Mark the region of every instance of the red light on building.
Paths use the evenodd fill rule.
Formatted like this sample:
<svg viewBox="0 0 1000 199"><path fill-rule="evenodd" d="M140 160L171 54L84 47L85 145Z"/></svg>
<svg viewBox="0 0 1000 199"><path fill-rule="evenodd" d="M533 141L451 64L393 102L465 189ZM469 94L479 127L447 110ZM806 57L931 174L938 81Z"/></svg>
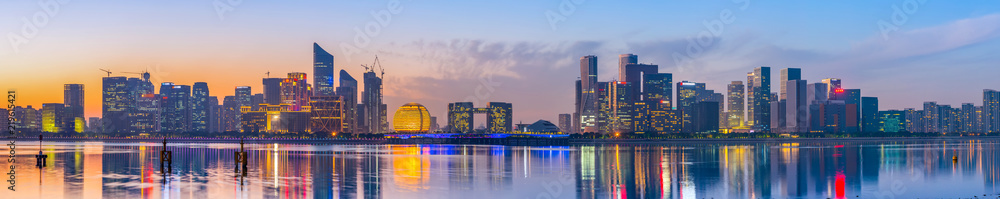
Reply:
<svg viewBox="0 0 1000 199"><path fill-rule="evenodd" d="M841 88L837 88L836 90L835 88L835 93L843 93L844 91L845 90Z"/></svg>

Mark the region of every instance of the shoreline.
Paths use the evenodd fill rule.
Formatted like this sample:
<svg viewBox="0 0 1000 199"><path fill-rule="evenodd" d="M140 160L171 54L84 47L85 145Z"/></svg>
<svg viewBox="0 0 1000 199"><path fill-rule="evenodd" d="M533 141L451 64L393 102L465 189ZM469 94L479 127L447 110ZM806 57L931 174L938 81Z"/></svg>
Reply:
<svg viewBox="0 0 1000 199"><path fill-rule="evenodd" d="M411 144L438 144L481 145L536 146L563 146L574 145L639 144L643 145L650 144L695 144L718 143L787 143L810 142L854 142L909 141L928 141L932 140L953 141L961 141L987 139L1000 139L1000 136L943 136L941 137L863 137L841 138L693 138L671 139L592 139L570 138L418 138L404 139L370 138L318 139L295 139L281 138L243 139L244 143L277 143L300 144L333 144L356 145ZM164 138L76 138L50 137L42 141L85 142L141 142L162 143ZM239 143L241 139L235 138L166 138L167 142L208 143ZM35 137L17 137L15 141L39 141Z"/></svg>

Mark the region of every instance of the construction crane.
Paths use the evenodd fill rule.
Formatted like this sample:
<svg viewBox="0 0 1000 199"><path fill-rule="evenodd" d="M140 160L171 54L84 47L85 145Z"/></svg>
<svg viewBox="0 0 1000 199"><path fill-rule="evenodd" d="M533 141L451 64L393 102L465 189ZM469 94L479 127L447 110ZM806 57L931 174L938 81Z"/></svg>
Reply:
<svg viewBox="0 0 1000 199"><path fill-rule="evenodd" d="M144 71L142 72L121 72L123 73L132 74L136 74L141 75L141 76L145 81L149 81L150 77L150 73L146 72L148 71Z"/></svg>
<svg viewBox="0 0 1000 199"><path fill-rule="evenodd" d="M108 70L104 69L99 69L102 71L106 72L108 77L110 77L110 76L112 72Z"/></svg>
<svg viewBox="0 0 1000 199"><path fill-rule="evenodd" d="M268 71L264 74L267 76L268 79L269 77L270 72Z"/></svg>
<svg viewBox="0 0 1000 199"><path fill-rule="evenodd" d="M378 59L377 54L373 63L374 64L368 65L366 65L362 64L366 71L375 73L375 67L377 66L380 71L381 75L380 73L379 78L384 78L384 69L381 65Z"/></svg>

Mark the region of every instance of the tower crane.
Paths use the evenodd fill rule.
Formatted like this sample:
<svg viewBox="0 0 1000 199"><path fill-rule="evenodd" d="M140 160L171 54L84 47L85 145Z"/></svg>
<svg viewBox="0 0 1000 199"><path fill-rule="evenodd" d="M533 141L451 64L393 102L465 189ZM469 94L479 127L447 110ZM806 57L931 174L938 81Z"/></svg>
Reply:
<svg viewBox="0 0 1000 199"><path fill-rule="evenodd" d="M104 69L99 69L102 71L106 72L108 77L110 77L110 76L112 72L108 70Z"/></svg>

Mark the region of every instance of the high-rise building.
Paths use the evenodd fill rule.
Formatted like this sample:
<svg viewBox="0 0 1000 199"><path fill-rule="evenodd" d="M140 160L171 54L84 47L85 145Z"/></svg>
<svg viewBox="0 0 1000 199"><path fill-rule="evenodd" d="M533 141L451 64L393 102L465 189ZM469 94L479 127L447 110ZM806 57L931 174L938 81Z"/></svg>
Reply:
<svg viewBox="0 0 1000 199"><path fill-rule="evenodd" d="M207 102L206 106L207 110L207 132L222 132L221 128L221 117L222 109L219 103L219 100L217 96L209 96Z"/></svg>
<svg viewBox="0 0 1000 199"><path fill-rule="evenodd" d="M83 127L85 127L84 120L84 84L64 84L64 101L63 103L68 109L64 118L60 118L61 122L68 128L67 131L72 131L77 133L81 133L84 131Z"/></svg>
<svg viewBox="0 0 1000 199"><path fill-rule="evenodd" d="M618 80L632 85L631 98L637 100L641 100L642 94L649 89L643 88L645 81L642 79L648 74L658 74L658 65L640 64L628 64L623 67L626 70L618 71L624 75L620 75L623 79Z"/></svg>
<svg viewBox="0 0 1000 199"><path fill-rule="evenodd" d="M868 132L866 133L877 132L880 130L879 113L879 105L877 97L861 97L861 104L862 112L861 110L862 120L862 132Z"/></svg>
<svg viewBox="0 0 1000 199"><path fill-rule="evenodd" d="M632 132L634 127L632 122L633 108L635 101L633 93L635 85L629 82L608 82L606 88L597 88L600 90L606 90L606 92L599 92L601 98L607 98L599 101L604 103L600 103L599 121L604 121L603 124L599 122L600 127L599 132L603 133L626 132Z"/></svg>
<svg viewBox="0 0 1000 199"><path fill-rule="evenodd" d="M242 106L236 96L225 96L223 100L222 108L220 116L220 130L224 132L239 131L241 130L240 124L241 120L241 108Z"/></svg>
<svg viewBox="0 0 1000 199"><path fill-rule="evenodd" d="M252 108L257 106L252 106L252 88L249 86L237 86L235 89L235 104L231 104L236 107L228 107L227 109L232 108L234 112L230 113L234 115L233 121L235 125L231 131L240 131L244 128L241 127L243 119L241 118L243 115L241 111L243 106L248 106ZM282 98L284 101L284 89L282 89Z"/></svg>
<svg viewBox="0 0 1000 199"><path fill-rule="evenodd" d="M310 97L312 92L305 73L295 72L291 73L288 73L288 77L281 82L282 103L290 104L292 111L300 111L301 107L309 104Z"/></svg>
<svg viewBox="0 0 1000 199"><path fill-rule="evenodd" d="M664 101L659 102L655 101L640 101L635 103L634 108L635 115L633 119L635 126L634 128L636 132L653 133L661 134L668 133L678 133L682 132L683 121L682 117L681 110L674 110Z"/></svg>
<svg viewBox="0 0 1000 199"><path fill-rule="evenodd" d="M785 132L793 132L797 133L804 132L808 132L808 100L807 81L799 79L800 80L790 80L785 83L785 97L784 102L786 106L784 114L785 114Z"/></svg>
<svg viewBox="0 0 1000 199"><path fill-rule="evenodd" d="M787 100L787 85L788 81L795 80L801 80L801 69L797 68L785 68L780 71L780 80L779 100Z"/></svg>
<svg viewBox="0 0 1000 199"><path fill-rule="evenodd" d="M313 71L315 90L315 96L332 96L335 94L334 77L334 56L330 54L316 43L313 44L314 61L314 66Z"/></svg>
<svg viewBox="0 0 1000 199"><path fill-rule="evenodd" d="M491 133L506 133L513 132L512 105L511 103L499 102L489 102L489 105L487 113L487 131Z"/></svg>
<svg viewBox="0 0 1000 199"><path fill-rule="evenodd" d="M628 54L623 54L619 55L619 81L626 81L628 80L626 70L626 66L630 64L638 64L638 56L630 53Z"/></svg>
<svg viewBox="0 0 1000 199"><path fill-rule="evenodd" d="M912 132L925 132L924 121L923 119L924 115L924 111L918 110L911 108L904 109L904 110L907 123L906 126L907 131Z"/></svg>
<svg viewBox="0 0 1000 199"><path fill-rule="evenodd" d="M582 96L581 79L580 81L579 78L575 81L575 93L574 91L575 99L573 117L573 124L572 122L573 131L571 132L578 133L584 133L582 129L581 122L581 113L578 111L581 111L581 102Z"/></svg>
<svg viewBox="0 0 1000 199"><path fill-rule="evenodd" d="M809 124L810 132L819 133L844 133L848 132L846 128L848 122L847 111L848 109L843 100L830 100L828 101L818 101L818 103L810 104L810 119Z"/></svg>
<svg viewBox="0 0 1000 199"><path fill-rule="evenodd" d="M42 115L41 110L38 110L29 105L25 107L17 106L13 109L15 118L14 125L17 131L24 132L34 132L42 130Z"/></svg>
<svg viewBox="0 0 1000 199"><path fill-rule="evenodd" d="M102 80L102 129L107 133L122 133L128 131L128 115L127 111L128 107L127 77L104 77Z"/></svg>
<svg viewBox="0 0 1000 199"><path fill-rule="evenodd" d="M642 101L657 101L663 105L667 107L672 107L673 94L673 90L672 73L654 73L652 74L644 74L643 79L643 91L642 95L643 97Z"/></svg>
<svg viewBox="0 0 1000 199"><path fill-rule="evenodd" d="M187 132L191 131L192 124L191 91L191 86L185 85L174 85L169 90L170 94L165 97L166 103L162 108L161 131L166 132Z"/></svg>
<svg viewBox="0 0 1000 199"><path fill-rule="evenodd" d="M959 132L968 133L974 133L979 131L976 128L976 106L972 103L963 103L961 107L960 120L961 122L959 128Z"/></svg>
<svg viewBox="0 0 1000 199"><path fill-rule="evenodd" d="M357 110L358 89L357 82L346 70L341 70L340 73L339 86L336 90L336 94L342 97L343 107L343 121L345 124L345 128L344 132L350 133L359 132Z"/></svg>
<svg viewBox="0 0 1000 199"><path fill-rule="evenodd" d="M686 133L690 133L694 132L693 117L695 111L694 107L695 103L699 102L699 94L703 93L706 87L704 83L698 83L686 81L677 82L677 109L682 111L683 124L682 131Z"/></svg>
<svg viewBox="0 0 1000 199"><path fill-rule="evenodd" d="M440 127L436 116L431 116L430 119L430 130L431 132L435 132L440 130Z"/></svg>
<svg viewBox="0 0 1000 199"><path fill-rule="evenodd" d="M572 123L572 118L571 114L559 114L558 116L558 120L560 131L563 133L569 134L573 133L572 128L571 121Z"/></svg>
<svg viewBox="0 0 1000 199"><path fill-rule="evenodd" d="M828 93L827 95L830 99L834 99L837 94L837 93L834 92L838 90L838 89L842 89L841 84L842 80L837 78L826 78L828 79L823 79L821 82L827 85L827 89Z"/></svg>
<svg viewBox="0 0 1000 199"><path fill-rule="evenodd" d="M745 88L742 81L732 81L727 87L728 101L728 119L727 117L728 124L727 126L731 128L737 127L744 126L744 120L743 120L745 112Z"/></svg>
<svg viewBox="0 0 1000 199"><path fill-rule="evenodd" d="M984 127L983 132L993 133L1000 132L1000 91L989 89L984 89L983 100L983 110L984 108L983 121L982 126Z"/></svg>
<svg viewBox="0 0 1000 199"><path fill-rule="evenodd" d="M861 120L862 122L861 114L862 108L861 110L862 102L861 89L843 89L845 97L845 103L848 104L847 107L853 107L853 110L848 110L849 116L854 118L848 118L849 123L847 125L849 132L857 132L861 131Z"/></svg>
<svg viewBox="0 0 1000 199"><path fill-rule="evenodd" d="M766 132L770 131L771 127L770 121L771 117L770 107L771 97L770 67L757 67L753 73L753 87L752 92L754 100L753 107L754 105L753 130L757 132Z"/></svg>
<svg viewBox="0 0 1000 199"><path fill-rule="evenodd" d="M364 91L362 93L362 102L365 112L363 120L364 126L367 128L360 133L380 134L385 132L385 126L387 126L387 121L385 120L386 114L385 105L383 104L382 85L382 78L377 75L374 71L369 71L363 74Z"/></svg>
<svg viewBox="0 0 1000 199"><path fill-rule="evenodd" d="M588 133L597 132L598 97L596 92L598 87L597 76L597 57L593 55L589 55L580 58L581 84L581 97L577 112L581 114L581 132Z"/></svg>
<svg viewBox="0 0 1000 199"><path fill-rule="evenodd" d="M940 126L940 108L936 102L924 102L923 112L924 112L922 121L924 126L923 125L924 131L922 132L933 133L937 133L941 132Z"/></svg>
<svg viewBox="0 0 1000 199"><path fill-rule="evenodd" d="M744 125L747 126L753 127L754 125L756 108L755 105L756 104L754 98L755 98L754 89L756 84L754 78L756 76L754 72L750 72L747 74L746 95L746 113Z"/></svg>
<svg viewBox="0 0 1000 199"><path fill-rule="evenodd" d="M261 81L263 82L263 86L264 102L271 105L278 105L282 103L281 83L285 78L265 78Z"/></svg>
<svg viewBox="0 0 1000 199"><path fill-rule="evenodd" d="M64 123L63 124L62 118L66 118L69 108L63 104L59 103L44 103L42 110L42 131L46 132L55 133L59 133L68 132L72 130Z"/></svg>
<svg viewBox="0 0 1000 199"><path fill-rule="evenodd" d="M208 132L209 120L209 105L208 100L209 94L209 90L206 82L195 82L192 88L191 99L191 106L190 104L191 112L191 131L198 132Z"/></svg>
<svg viewBox="0 0 1000 199"><path fill-rule="evenodd" d="M461 133L465 133L472 132L474 123L474 107L472 102L456 102L454 103L449 103L448 120L448 124L451 132Z"/></svg>

